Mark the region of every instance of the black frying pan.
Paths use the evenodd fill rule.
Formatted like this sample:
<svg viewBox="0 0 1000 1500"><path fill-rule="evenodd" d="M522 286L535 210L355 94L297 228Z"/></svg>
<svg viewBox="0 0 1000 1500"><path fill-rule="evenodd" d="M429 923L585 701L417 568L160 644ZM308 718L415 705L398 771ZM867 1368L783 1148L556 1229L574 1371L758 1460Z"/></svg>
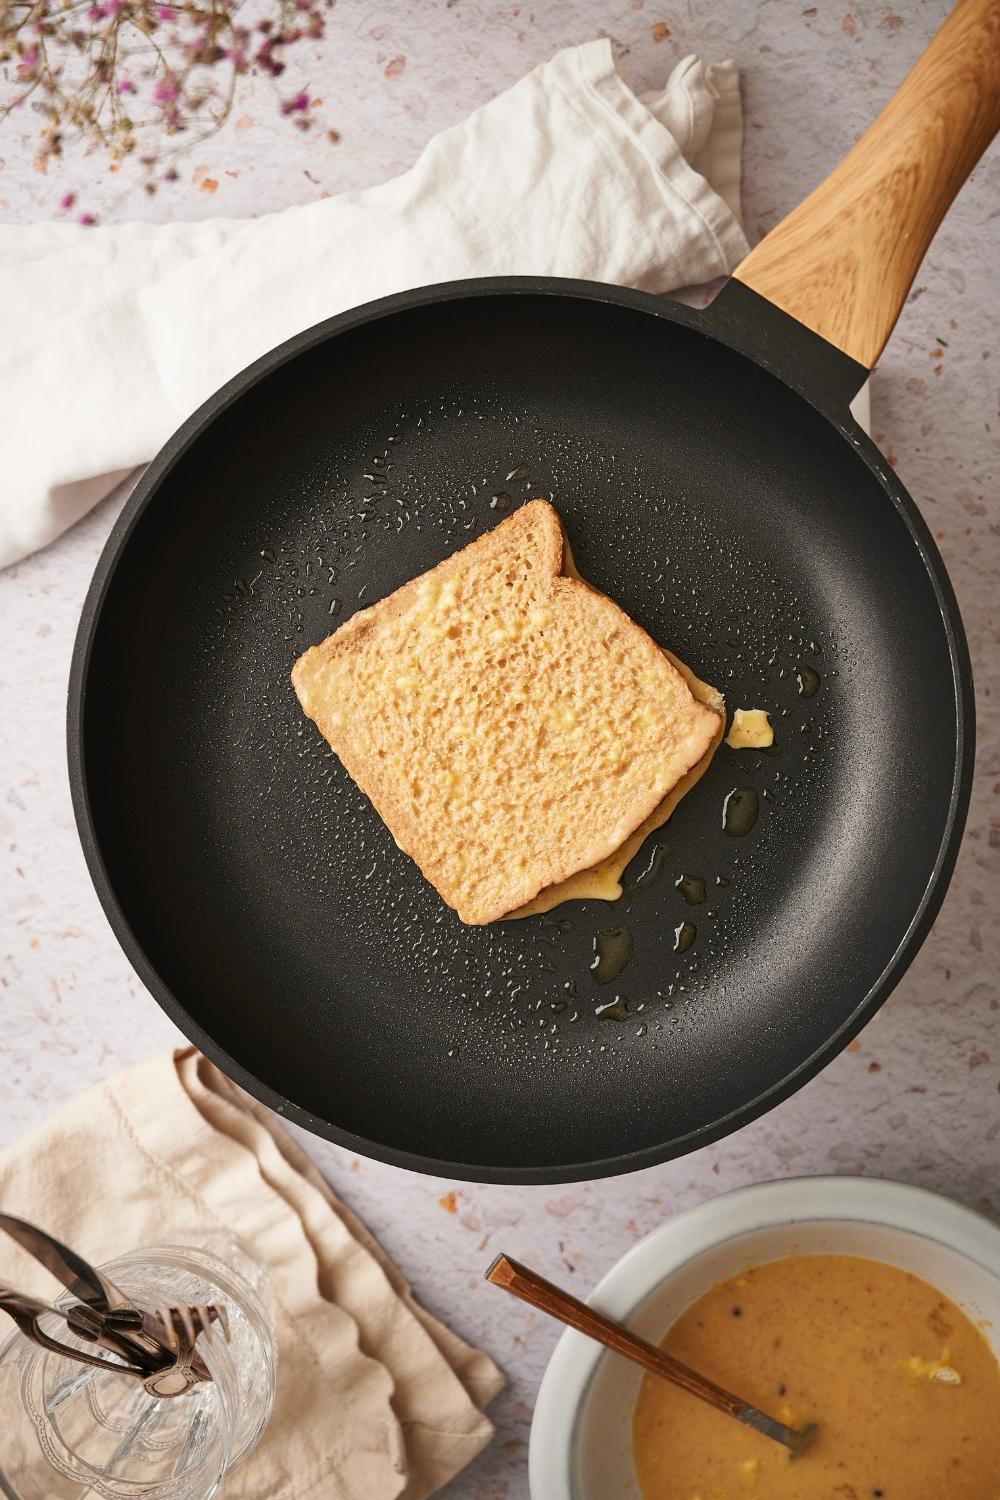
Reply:
<svg viewBox="0 0 1000 1500"><path fill-rule="evenodd" d="M996 5L967 0L843 170L758 248L707 314L603 285L516 278L433 287L367 306L300 335L237 378L188 421L150 467L114 529L85 605L71 677L69 739L73 792L84 848L109 920L144 982L180 1027L236 1080L287 1116L357 1151L450 1176L517 1182L561 1181L635 1169L708 1143L786 1098L838 1052L889 994L925 936L943 896L963 828L973 757L972 684L960 617L937 550L910 498L847 412L885 337L935 223L996 125ZM554 497L582 572L739 706L767 706L777 727L777 753L720 751L707 776L633 863L621 904L575 903L548 917L468 929L438 899L299 710L288 680L293 659L354 611L395 589L538 493ZM946 100L955 120L926 174L919 166L923 135L906 110L907 90ZM590 971L597 933L623 928L635 952L618 979L601 986ZM896 235L871 287L863 251L902 173L908 190L895 208ZM760 816L745 837L723 830L723 802L733 789L757 795ZM948 73L957 50L966 71L983 57L979 97ZM690 907L675 882L685 874L705 879L707 900ZM776 286L774 268L798 234L798 271ZM867 181L865 160L886 150L879 180Z"/></svg>

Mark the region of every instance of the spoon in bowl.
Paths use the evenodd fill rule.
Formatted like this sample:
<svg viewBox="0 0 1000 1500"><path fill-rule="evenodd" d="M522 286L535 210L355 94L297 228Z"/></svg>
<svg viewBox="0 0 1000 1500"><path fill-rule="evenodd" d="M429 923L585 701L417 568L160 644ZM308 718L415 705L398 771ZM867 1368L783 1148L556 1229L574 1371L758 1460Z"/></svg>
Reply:
<svg viewBox="0 0 1000 1500"><path fill-rule="evenodd" d="M486 1271L486 1279L541 1311L629 1359L654 1374L666 1379L757 1432L783 1445L793 1460L801 1457L816 1436L818 1426L815 1422L798 1429L783 1424L605 1316L532 1270L501 1254Z"/></svg>

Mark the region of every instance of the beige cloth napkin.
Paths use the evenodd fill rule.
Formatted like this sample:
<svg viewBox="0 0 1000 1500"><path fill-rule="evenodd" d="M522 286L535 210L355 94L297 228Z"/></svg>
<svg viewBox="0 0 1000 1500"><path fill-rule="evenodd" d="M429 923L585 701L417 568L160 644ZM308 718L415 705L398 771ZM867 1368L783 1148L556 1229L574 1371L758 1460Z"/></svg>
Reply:
<svg viewBox="0 0 1000 1500"><path fill-rule="evenodd" d="M84 1095L0 1155L0 1204L9 1212L37 1223L98 1264L128 1250L206 1231L233 1230L271 1271L278 1350L278 1380L274 1411L259 1448L223 1484L220 1500L421 1500L445 1483L488 1443L493 1430L482 1409L503 1383L496 1366L420 1308L399 1272L360 1222L337 1200L314 1167L268 1111L245 1094L192 1048L127 1069ZM44 1271L5 1237L0 1237L0 1280L50 1298L55 1287Z"/></svg>

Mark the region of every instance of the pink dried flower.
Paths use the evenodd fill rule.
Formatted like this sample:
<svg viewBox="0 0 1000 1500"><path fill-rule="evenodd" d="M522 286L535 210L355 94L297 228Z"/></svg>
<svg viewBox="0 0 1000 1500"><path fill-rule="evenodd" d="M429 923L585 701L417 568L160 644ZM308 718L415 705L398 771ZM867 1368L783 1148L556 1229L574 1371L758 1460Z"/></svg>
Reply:
<svg viewBox="0 0 1000 1500"><path fill-rule="evenodd" d="M273 39L267 38L259 47L255 55L255 60L271 77L276 78L284 71L284 64L275 58L272 51L274 44Z"/></svg>
<svg viewBox="0 0 1000 1500"><path fill-rule="evenodd" d="M335 0L260 0L252 9L239 0L0 0L0 62L5 57L13 89L0 102L0 122L17 112L38 114L39 162L60 156L75 142L87 152L104 147L116 172L129 157L141 167L141 181L155 184L175 180L176 172L165 172L163 133L202 140L229 119L237 79L252 69L276 81L284 75L291 48L323 35L325 15ZM301 131L315 127L318 116L306 89L275 90L277 109ZM133 120L130 96L144 95L151 106ZM60 212L70 212L76 197L66 193L60 201ZM78 222L94 223L94 215L84 215Z"/></svg>
<svg viewBox="0 0 1000 1500"><path fill-rule="evenodd" d="M81 226L88 227L95 225L97 221L95 216L89 213L84 213L78 216L78 222Z"/></svg>

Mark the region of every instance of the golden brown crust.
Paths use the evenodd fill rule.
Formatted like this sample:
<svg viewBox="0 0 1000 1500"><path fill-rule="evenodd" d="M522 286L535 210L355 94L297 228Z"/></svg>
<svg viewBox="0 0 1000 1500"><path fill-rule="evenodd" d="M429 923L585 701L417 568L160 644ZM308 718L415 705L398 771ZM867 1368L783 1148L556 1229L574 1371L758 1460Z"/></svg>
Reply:
<svg viewBox="0 0 1000 1500"><path fill-rule="evenodd" d="M695 700L683 678L648 635L610 599L564 572L564 535L558 515L546 501L531 501L489 533L351 620L296 661L291 677L301 703L396 837L464 921L476 924L497 920L548 887L610 855L646 818L675 783L701 759L718 730L718 715Z"/></svg>

